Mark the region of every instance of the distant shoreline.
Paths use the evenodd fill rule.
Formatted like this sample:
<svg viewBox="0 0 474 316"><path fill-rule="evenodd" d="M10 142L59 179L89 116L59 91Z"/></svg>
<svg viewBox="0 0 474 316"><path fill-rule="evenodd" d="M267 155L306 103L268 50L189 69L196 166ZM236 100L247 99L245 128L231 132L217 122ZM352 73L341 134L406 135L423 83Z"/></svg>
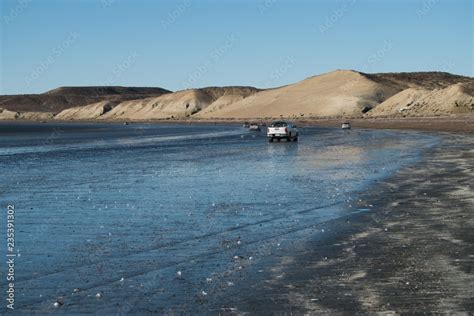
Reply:
<svg viewBox="0 0 474 316"><path fill-rule="evenodd" d="M352 119L342 118L318 119L317 118L303 119L282 118L293 121L300 126L309 126L340 127L342 122L347 121L351 122L352 128L385 129L412 130L447 132L474 133L474 116L470 115L465 116L439 117L420 117L398 118L356 118ZM17 123L38 123L42 122L49 123L67 123L78 124L85 123L92 124L96 123L113 124L122 124L125 122L132 124L227 124L231 125L254 121L268 123L276 119L204 119L194 118L192 119L174 119L152 120L49 120L0 120L0 122Z"/></svg>

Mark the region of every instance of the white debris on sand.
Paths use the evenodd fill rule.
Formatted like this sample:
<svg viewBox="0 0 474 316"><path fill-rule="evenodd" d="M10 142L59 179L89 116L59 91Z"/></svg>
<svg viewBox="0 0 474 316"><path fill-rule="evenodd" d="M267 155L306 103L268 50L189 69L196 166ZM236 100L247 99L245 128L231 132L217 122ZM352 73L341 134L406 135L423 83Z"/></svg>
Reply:
<svg viewBox="0 0 474 316"><path fill-rule="evenodd" d="M64 305L64 299L61 297L59 297L53 304L54 308L55 306L56 308L61 306Z"/></svg>

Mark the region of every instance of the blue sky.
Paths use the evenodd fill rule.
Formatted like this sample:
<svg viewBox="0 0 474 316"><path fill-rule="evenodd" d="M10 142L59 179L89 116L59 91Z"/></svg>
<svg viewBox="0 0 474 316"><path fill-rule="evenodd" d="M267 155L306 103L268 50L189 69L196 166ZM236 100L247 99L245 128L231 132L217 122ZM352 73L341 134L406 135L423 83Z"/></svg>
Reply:
<svg viewBox="0 0 474 316"><path fill-rule="evenodd" d="M170 1L120 0L2 0L0 9L1 71L0 94L40 93L61 86L99 85L158 86L173 90L195 87L233 85L250 85L264 88L284 85L298 81L310 76L338 69L353 69L368 72L424 71L435 70L473 76L473 0L393 0L379 1L347 0L335 1L271 0L242 1L232 0L184 0Z"/></svg>

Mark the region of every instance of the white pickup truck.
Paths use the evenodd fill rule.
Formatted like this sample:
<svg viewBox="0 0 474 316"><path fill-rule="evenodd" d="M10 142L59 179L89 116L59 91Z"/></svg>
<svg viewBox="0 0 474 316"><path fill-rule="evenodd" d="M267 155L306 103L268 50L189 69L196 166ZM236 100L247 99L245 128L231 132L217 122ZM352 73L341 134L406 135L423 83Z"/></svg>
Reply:
<svg viewBox="0 0 474 316"><path fill-rule="evenodd" d="M292 122L286 121L274 121L267 129L267 135L269 142L273 142L275 140L280 141L281 139L285 139L288 141L298 141L298 131L296 126Z"/></svg>

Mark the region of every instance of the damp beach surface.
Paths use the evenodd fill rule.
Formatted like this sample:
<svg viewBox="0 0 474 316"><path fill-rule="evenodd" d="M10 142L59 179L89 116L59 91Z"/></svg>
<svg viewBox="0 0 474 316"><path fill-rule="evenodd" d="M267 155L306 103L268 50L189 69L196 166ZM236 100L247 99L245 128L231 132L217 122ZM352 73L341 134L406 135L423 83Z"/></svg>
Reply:
<svg viewBox="0 0 474 316"><path fill-rule="evenodd" d="M422 166L427 154L445 142L446 134L377 130L360 130L344 131L332 128L305 127L301 129L299 142L267 142L265 133L251 132L236 125L106 124L25 124L1 123L0 128L0 201L3 209L10 204L15 206L15 270L15 311L31 313L59 313L212 312L268 310L262 302L251 304L254 294L269 299L286 295L274 311L329 311L330 307L311 309L316 303L290 286L304 287L289 282L271 291L266 281L282 282L294 266L302 269L300 254L308 250L308 243L325 244L326 235L341 231L340 237L345 235L339 224L379 213L384 201L369 197L387 186L391 179L410 166ZM349 280L364 279L368 271L354 271ZM330 256L314 257L314 264L328 262ZM469 188L459 188L458 194L469 194ZM1 244L2 253L6 253L6 244Z"/></svg>

